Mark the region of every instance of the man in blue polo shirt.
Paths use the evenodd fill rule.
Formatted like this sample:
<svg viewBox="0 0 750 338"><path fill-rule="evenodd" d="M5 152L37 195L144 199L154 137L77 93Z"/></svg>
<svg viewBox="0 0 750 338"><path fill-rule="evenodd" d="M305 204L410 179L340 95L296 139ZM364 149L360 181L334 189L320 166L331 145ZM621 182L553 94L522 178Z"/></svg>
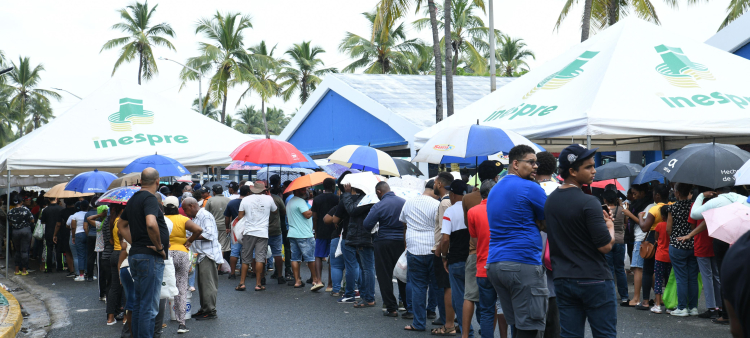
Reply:
<svg viewBox="0 0 750 338"><path fill-rule="evenodd" d="M542 242L540 231L544 229L544 207L547 197L545 191L534 181L538 165L535 152L530 146L519 145L510 150L509 157L508 175L498 182L488 195L487 206L490 235L487 264L487 275L496 290L507 321L516 331L515 338L536 337L538 331L544 330L548 291L541 260L542 252Z"/></svg>

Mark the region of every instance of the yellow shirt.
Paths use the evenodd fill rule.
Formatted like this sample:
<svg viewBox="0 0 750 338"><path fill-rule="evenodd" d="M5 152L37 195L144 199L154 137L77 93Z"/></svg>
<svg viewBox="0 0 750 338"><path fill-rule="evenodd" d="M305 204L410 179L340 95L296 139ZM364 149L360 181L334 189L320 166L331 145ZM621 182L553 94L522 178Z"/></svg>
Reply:
<svg viewBox="0 0 750 338"><path fill-rule="evenodd" d="M120 218L118 217L117 217L114 222L113 233L114 249L112 250L118 251L122 250L121 249L120 240L118 234L118 229L117 224Z"/></svg>
<svg viewBox="0 0 750 338"><path fill-rule="evenodd" d="M184 252L188 252L184 245L187 239L185 226L187 221L190 219L186 217L178 214L176 215L168 215L164 216L171 220L173 224L173 228L170 234L169 238L170 246L169 250L175 250Z"/></svg>
<svg viewBox="0 0 750 338"><path fill-rule="evenodd" d="M658 204L650 209L649 210L649 214L653 215L655 220L654 221L650 230L652 231L656 229L657 224L662 222L666 222L666 220L663 220L661 214L661 207L665 205L667 205L664 203L658 203ZM671 206L671 202L667 204Z"/></svg>

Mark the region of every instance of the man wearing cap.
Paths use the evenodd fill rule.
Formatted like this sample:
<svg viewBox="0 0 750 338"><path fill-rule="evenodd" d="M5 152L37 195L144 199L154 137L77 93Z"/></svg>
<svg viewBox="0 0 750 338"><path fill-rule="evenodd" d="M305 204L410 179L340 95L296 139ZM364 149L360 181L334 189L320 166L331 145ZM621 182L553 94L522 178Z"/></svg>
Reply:
<svg viewBox="0 0 750 338"><path fill-rule="evenodd" d="M459 325L462 329L466 328L463 324L463 310L465 283L466 261L469 255L470 234L465 224L462 202L466 189L466 184L461 180L454 180L448 188L450 200L452 204L445 212L442 219L442 227L441 231L442 235L440 250L443 262L443 268L449 272L449 278L452 296L451 302L457 318ZM468 322L468 333L464 332L464 337L473 337L473 327Z"/></svg>
<svg viewBox="0 0 750 338"><path fill-rule="evenodd" d="M543 189L534 181L538 166L534 149L526 145L518 145L511 149L509 156L508 175L498 182L490 192L487 203L487 211L490 233L487 264L488 264L487 276L495 288L508 324L515 327L517 337L535 337L539 331L544 330L548 291L545 273L541 263L542 251L542 243L540 230L544 230L544 204L547 198Z"/></svg>
<svg viewBox="0 0 750 338"><path fill-rule="evenodd" d="M229 195L228 197L231 201L232 200L240 198L239 190L240 188L239 184L233 181L229 183L227 187Z"/></svg>
<svg viewBox="0 0 750 338"><path fill-rule="evenodd" d="M471 236L469 244L469 255L466 261L465 284L463 307L463 322L466 326L471 323L474 311L474 306L480 302L480 291L477 281L477 272L478 268L477 257L477 236ZM477 169L478 183L482 184L487 181L497 182L498 176L504 168L503 164L495 160L488 160L482 162ZM471 193L465 195L462 200L462 207L464 215L464 226L469 227L468 211L485 201L484 223L486 223L486 196L482 196L478 187L475 187ZM487 250L486 245L482 254L484 258L481 268L483 277L487 277L484 272L484 266L486 262ZM502 314L502 310L498 308L502 321L501 325L507 325ZM493 305L492 309L482 309L482 311L492 312L494 317L495 309ZM468 327L462 327L463 331L468 331ZM494 288L490 291L494 294Z"/></svg>
<svg viewBox="0 0 750 338"><path fill-rule="evenodd" d="M208 187L204 186L195 191L198 193L200 197L200 201L199 201L202 208L206 208L205 207L208 201L211 197L211 193Z"/></svg>
<svg viewBox="0 0 750 338"><path fill-rule="evenodd" d="M223 187L219 184L214 184L212 188L214 195L205 204L206 210L213 215L216 222L218 233L218 240L221 246L222 255L225 260L229 260L230 257L231 245L230 237L231 227L225 224L225 219L224 212L230 200L229 198L223 195ZM234 273L233 267L230 267L230 273ZM220 276L223 272L219 271ZM206 201L205 196L203 201Z"/></svg>
<svg viewBox="0 0 750 338"><path fill-rule="evenodd" d="M595 149L590 150L580 145L571 145L561 152L559 158L560 174L565 183L549 195L545 205L545 214L557 302L559 310L561 335L565 337L583 336L587 320L595 337L617 337L617 301L612 274L604 256L611 250L614 243L614 226L610 213L602 210L601 204L596 197L586 194L581 189L582 185L592 183L596 172L594 160Z"/></svg>
<svg viewBox="0 0 750 338"><path fill-rule="evenodd" d="M239 215L239 208L243 199L250 194L250 187L245 185L239 188L239 198L231 200L228 204L224 212L224 220L225 224L229 225L228 228L231 228L233 220ZM236 277L235 268L239 259L240 259L242 250L242 237L237 237L230 232L230 240L236 237L236 241L232 240L232 242L229 262L230 266L230 273L227 279L235 279Z"/></svg>
<svg viewBox="0 0 750 338"><path fill-rule="evenodd" d="M238 291L245 291L245 281L250 262L255 261L256 284L255 291L264 291L265 287L262 282L265 278L265 272L264 265L266 261L266 257L268 245L268 235L269 221L271 214L277 212L277 206L273 199L269 196L264 194L266 187L262 182L256 182L250 189L251 195L243 198L239 208L238 223L241 222L244 227L242 239L242 266L239 285L234 289Z"/></svg>

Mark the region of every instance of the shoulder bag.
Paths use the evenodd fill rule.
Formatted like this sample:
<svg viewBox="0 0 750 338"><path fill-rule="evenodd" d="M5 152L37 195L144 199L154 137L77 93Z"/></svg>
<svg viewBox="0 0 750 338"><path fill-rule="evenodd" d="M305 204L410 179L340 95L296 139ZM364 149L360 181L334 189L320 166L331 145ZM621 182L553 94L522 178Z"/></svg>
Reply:
<svg viewBox="0 0 750 338"><path fill-rule="evenodd" d="M640 256L644 259L650 259L654 257L656 249L655 245L647 240L650 231L649 231L644 239L641 244L640 251Z"/></svg>
<svg viewBox="0 0 750 338"><path fill-rule="evenodd" d="M42 210L39 215L39 218L36 223L33 233L33 237L38 240L42 240L44 238L45 230L45 224L41 221L43 212L45 210Z"/></svg>

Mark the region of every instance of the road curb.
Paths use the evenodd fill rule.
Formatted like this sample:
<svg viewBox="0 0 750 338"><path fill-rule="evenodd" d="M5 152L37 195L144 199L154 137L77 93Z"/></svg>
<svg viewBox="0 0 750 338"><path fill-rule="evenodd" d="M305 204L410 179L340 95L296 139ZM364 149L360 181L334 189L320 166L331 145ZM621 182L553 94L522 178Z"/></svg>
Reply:
<svg viewBox="0 0 750 338"><path fill-rule="evenodd" d="M0 338L11 338L15 337L22 327L23 319L21 312L21 308L19 303L11 293L1 288L0 287L0 292L8 301L8 305L9 307L7 315L2 323L0 323Z"/></svg>

